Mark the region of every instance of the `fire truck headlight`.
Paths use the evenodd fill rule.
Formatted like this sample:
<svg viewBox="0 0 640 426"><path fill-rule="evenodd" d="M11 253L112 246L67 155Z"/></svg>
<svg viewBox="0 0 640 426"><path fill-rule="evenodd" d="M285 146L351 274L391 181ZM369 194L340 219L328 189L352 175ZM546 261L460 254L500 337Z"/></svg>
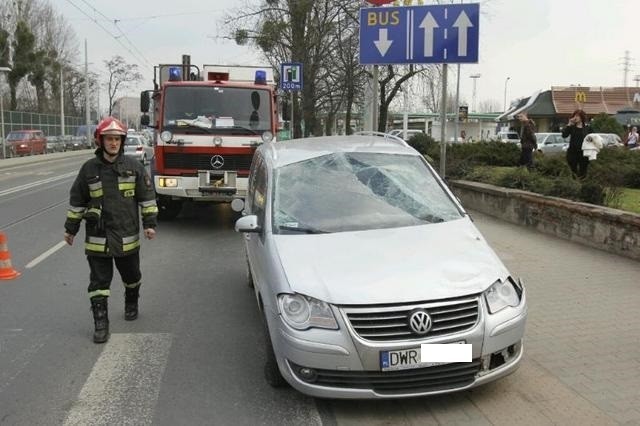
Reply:
<svg viewBox="0 0 640 426"><path fill-rule="evenodd" d="M166 130L161 133L160 137L163 142L168 143L171 141L173 136L171 132Z"/></svg>
<svg viewBox="0 0 640 426"><path fill-rule="evenodd" d="M159 178L159 186L162 187L177 187L178 185L178 179L176 178Z"/></svg>
<svg viewBox="0 0 640 426"><path fill-rule="evenodd" d="M267 143L273 140L273 135L270 131L266 131L262 133L262 138L263 142Z"/></svg>

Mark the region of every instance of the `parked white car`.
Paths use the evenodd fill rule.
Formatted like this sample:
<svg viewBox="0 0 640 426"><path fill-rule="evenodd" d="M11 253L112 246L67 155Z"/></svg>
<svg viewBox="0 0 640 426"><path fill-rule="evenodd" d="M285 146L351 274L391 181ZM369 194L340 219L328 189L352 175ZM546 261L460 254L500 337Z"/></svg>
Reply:
<svg viewBox="0 0 640 426"><path fill-rule="evenodd" d="M516 370L523 356L523 341L527 312L526 293L522 282L510 274L452 193L423 157L399 138L373 135L318 137L260 145L253 159L244 214L235 224L236 231L244 233L248 267L248 283L253 286L265 328L265 377L273 387L288 383L302 393L322 398L395 398L444 393L467 389L501 378Z"/></svg>
<svg viewBox="0 0 640 426"><path fill-rule="evenodd" d="M407 129L407 136L405 140L407 140L407 141L416 135L425 134L424 131L417 129ZM394 129L390 131L389 130L388 134L401 138L403 138L404 133L403 129Z"/></svg>
<svg viewBox="0 0 640 426"><path fill-rule="evenodd" d="M495 140L505 143L520 143L520 137L518 133L513 131L502 131L497 133L494 139Z"/></svg>
<svg viewBox="0 0 640 426"><path fill-rule="evenodd" d="M125 155L133 157L145 165L150 162L154 155L154 147L141 135L132 133L128 133L125 142L124 151Z"/></svg>

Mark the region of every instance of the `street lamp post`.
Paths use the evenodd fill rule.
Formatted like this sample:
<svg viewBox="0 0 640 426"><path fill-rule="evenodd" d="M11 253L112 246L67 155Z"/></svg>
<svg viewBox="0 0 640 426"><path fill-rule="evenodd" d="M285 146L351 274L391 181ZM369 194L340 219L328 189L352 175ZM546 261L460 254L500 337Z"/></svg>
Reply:
<svg viewBox="0 0 640 426"><path fill-rule="evenodd" d="M3 103L2 92L0 89L0 134L2 143L2 148L3 158L6 158L6 146L4 126L4 112ZM0 67L0 75L10 72L12 68L6 67ZM2 87L0 82L0 88Z"/></svg>
<svg viewBox="0 0 640 426"><path fill-rule="evenodd" d="M510 79L510 77L507 77L505 81L504 88L504 99L503 108L503 112L506 112L507 93L507 84Z"/></svg>
<svg viewBox="0 0 640 426"><path fill-rule="evenodd" d="M481 74L477 73L478 74L473 74L469 77L473 79L472 105L473 111L475 113L477 112L476 105L476 95L477 83L477 79L481 77Z"/></svg>

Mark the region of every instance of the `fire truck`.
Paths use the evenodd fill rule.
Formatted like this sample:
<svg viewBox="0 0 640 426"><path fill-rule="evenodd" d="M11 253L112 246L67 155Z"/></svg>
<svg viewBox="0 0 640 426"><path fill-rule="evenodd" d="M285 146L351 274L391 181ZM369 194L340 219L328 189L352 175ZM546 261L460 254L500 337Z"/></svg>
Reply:
<svg viewBox="0 0 640 426"><path fill-rule="evenodd" d="M202 69L190 63L189 56L184 54L182 64L167 64L154 66L154 90L141 92L142 125L154 128L154 158L151 169L161 219L172 219L178 215L185 200L212 202L230 202L234 211L242 210L247 190L249 170L255 150L260 143L273 141L277 130L278 121L276 95L271 67L210 65L203 65Z"/></svg>

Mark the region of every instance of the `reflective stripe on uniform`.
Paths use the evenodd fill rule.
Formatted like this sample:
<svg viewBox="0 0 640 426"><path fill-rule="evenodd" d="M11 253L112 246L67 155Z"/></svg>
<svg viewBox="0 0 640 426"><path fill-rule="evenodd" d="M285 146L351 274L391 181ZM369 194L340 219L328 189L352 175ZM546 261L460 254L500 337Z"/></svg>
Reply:
<svg viewBox="0 0 640 426"><path fill-rule="evenodd" d="M118 189L122 191L127 190L135 190L135 186L136 186L135 182L133 183L127 183L129 182L121 183L119 181L118 185Z"/></svg>
<svg viewBox="0 0 640 426"><path fill-rule="evenodd" d="M106 249L106 238L100 237L88 236L85 242L85 250L90 251L101 253L105 253Z"/></svg>
<svg viewBox="0 0 640 426"><path fill-rule="evenodd" d="M103 182L98 182L96 183L88 184L90 196L92 198L98 198L103 196L102 183Z"/></svg>
<svg viewBox="0 0 640 426"><path fill-rule="evenodd" d="M135 190L136 182L136 176L128 176L126 177L118 177L118 186L119 190L123 191L128 190Z"/></svg>
<svg viewBox="0 0 640 426"><path fill-rule="evenodd" d="M78 207L70 206L67 212L67 218L71 219L75 219L79 220L82 219L84 213L86 208L84 207Z"/></svg>
<svg viewBox="0 0 640 426"><path fill-rule="evenodd" d="M110 295L110 290L108 289L103 289L99 290L96 290L88 293L90 299L91 298L98 296L102 296L109 297Z"/></svg>
<svg viewBox="0 0 640 426"><path fill-rule="evenodd" d="M77 213L70 210L68 210L67 215L66 217L69 219L81 220L83 217L83 213Z"/></svg>
<svg viewBox="0 0 640 426"><path fill-rule="evenodd" d="M141 211L143 216L144 215L154 214L158 213L158 207L155 205L147 207L143 207Z"/></svg>
<svg viewBox="0 0 640 426"><path fill-rule="evenodd" d="M140 246L139 235L134 235L136 236L123 237L122 241L123 243L123 252L131 251L132 250Z"/></svg>
<svg viewBox="0 0 640 426"><path fill-rule="evenodd" d="M125 288L136 288L140 286L141 284L140 280L139 282L129 284L125 283L123 283Z"/></svg>
<svg viewBox="0 0 640 426"><path fill-rule="evenodd" d="M141 208L142 215L147 215L154 214L158 213L158 208L155 200L151 200L147 201L142 201L138 203Z"/></svg>

